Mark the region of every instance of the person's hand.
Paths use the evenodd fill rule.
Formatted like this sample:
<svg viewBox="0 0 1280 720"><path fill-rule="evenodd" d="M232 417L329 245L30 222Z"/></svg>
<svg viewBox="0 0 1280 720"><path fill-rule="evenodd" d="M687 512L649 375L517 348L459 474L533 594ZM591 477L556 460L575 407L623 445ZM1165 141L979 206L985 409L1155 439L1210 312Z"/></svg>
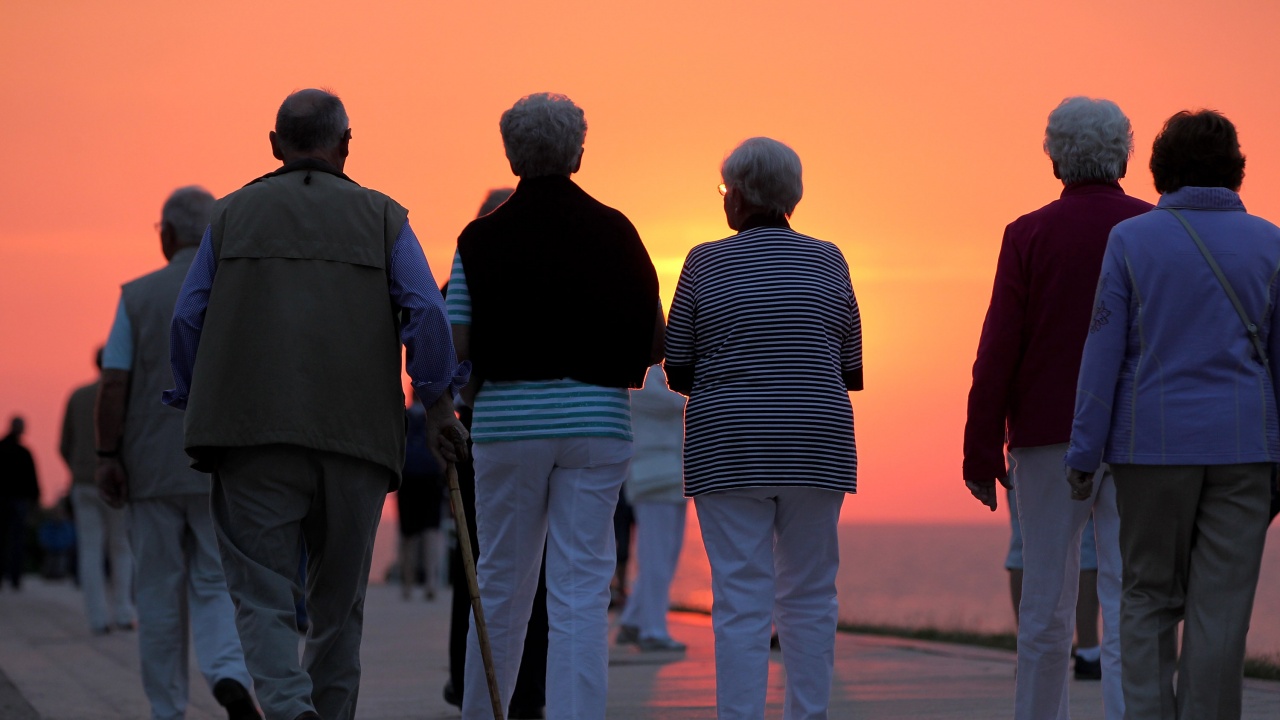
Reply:
<svg viewBox="0 0 1280 720"><path fill-rule="evenodd" d="M111 458L98 458L95 470L95 478L101 499L112 508L121 509L129 498L127 474L119 458Z"/></svg>
<svg viewBox="0 0 1280 720"><path fill-rule="evenodd" d="M1071 487L1071 496L1074 500L1083 501L1087 501L1092 497L1093 489L1093 472L1086 472L1073 468L1067 468L1066 480Z"/></svg>
<svg viewBox="0 0 1280 720"><path fill-rule="evenodd" d="M427 409L426 439L428 447L442 469L446 464L466 461L469 456L468 448L469 432L467 426L460 420L456 411L451 392L445 390Z"/></svg>
<svg viewBox="0 0 1280 720"><path fill-rule="evenodd" d="M994 513L997 509L998 505L996 489L996 478L992 478L988 480L966 480L965 482L973 496L986 506ZM1003 484L1007 485L1007 481L1001 479Z"/></svg>
<svg viewBox="0 0 1280 720"><path fill-rule="evenodd" d="M428 446L442 468L447 462L452 463L462 462L468 459L468 445L469 433L461 420L456 417L442 418L429 418L427 425L427 438Z"/></svg>

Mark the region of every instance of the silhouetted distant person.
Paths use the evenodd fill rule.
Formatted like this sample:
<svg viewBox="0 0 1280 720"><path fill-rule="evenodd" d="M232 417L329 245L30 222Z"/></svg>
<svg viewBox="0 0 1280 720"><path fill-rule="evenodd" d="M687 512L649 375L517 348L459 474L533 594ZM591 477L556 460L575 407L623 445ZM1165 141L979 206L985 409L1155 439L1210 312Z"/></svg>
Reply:
<svg viewBox="0 0 1280 720"><path fill-rule="evenodd" d="M96 461L95 451L94 408L100 384L96 381L73 391L67 403L62 426L60 452L71 473L70 499L73 507L78 547L77 554L79 580L90 628L94 634L105 634L114 626L121 629L133 629L137 620L133 599L133 556L128 537L128 518L125 509L108 506L99 495L94 476ZM110 561L111 582L108 590L103 560ZM97 370L101 372L103 351L99 348L95 358Z"/></svg>
<svg viewBox="0 0 1280 720"><path fill-rule="evenodd" d="M131 546L134 551L141 675L154 720L184 717L188 699L189 635L192 639L199 668L218 702L236 719L260 718L246 689L250 682L218 553L209 508L209 477L190 468L183 449L183 416L160 403L160 394L173 380L168 366L169 326L178 293L200 243L215 198L202 188L190 186L176 189L163 204L160 226L160 245L168 265L123 285L114 323L103 352L103 370L96 411L97 463L96 476L104 500L113 507L129 506Z"/></svg>
<svg viewBox="0 0 1280 720"><path fill-rule="evenodd" d="M473 359L484 383L475 398L473 420L480 587L503 704L512 698L526 624L535 597L544 542L550 634L547 675L547 715L556 718L604 718L607 688L609 583L616 563L611 520L632 451L627 388L638 387L652 358L661 351L661 316L656 273L636 230L624 215L594 200L569 178L581 165L586 126L584 113L565 96L545 93L523 97L502 115L499 125L507 158L520 182L511 197L494 211L464 228L449 285L448 304L460 357ZM475 632L470 635L462 716L470 720L492 716Z"/></svg>
<svg viewBox="0 0 1280 720"><path fill-rule="evenodd" d="M619 630L616 640L619 644L635 643L642 651L685 651L688 647L670 636L667 619L670 602L670 588L684 540L687 503L683 493L682 469L684 397L668 388L661 365L655 365L648 370L643 388L631 392L634 452L623 494L629 499L636 518L637 580L618 620Z"/></svg>
<svg viewBox="0 0 1280 720"><path fill-rule="evenodd" d="M8 434L0 441L0 588L7 579L15 590L20 589L22 577L25 567L25 540L28 514L39 502L40 490L33 458L30 452L21 442L21 437L25 430L25 420L19 416L14 416L11 420Z"/></svg>
<svg viewBox="0 0 1280 720"><path fill-rule="evenodd" d="M1090 304L1109 231L1116 223L1149 210L1150 204L1126 195L1117 181L1125 176L1133 141L1129 120L1113 102L1074 96L1062 101L1049 116L1043 146L1064 188L1059 199L1016 220L1006 228L974 366L964 437L963 479L973 496L993 511L997 508L996 481L1016 489L1017 511L1023 539L1024 570L1019 614L1015 720L1067 720L1069 713L1068 677L1080 567L1081 536L1092 511L1098 560L1097 586L1104 633L1101 660L1104 710L1107 720L1124 718L1124 701L1120 686L1119 605L1120 590L1119 531L1111 474L1103 467L1097 491L1087 503L1073 503L1062 485L1062 461L1070 434L1071 412L1081 354L1090 320ZM1006 472L1005 445L1013 462Z"/></svg>
<svg viewBox="0 0 1280 720"><path fill-rule="evenodd" d="M466 432L454 414L452 392L465 383L467 371L455 359L442 299L403 207L386 195L362 187L342 173L351 140L347 114L338 96L308 88L291 94L280 106L270 140L273 155L283 166L219 200L172 317L173 389L164 402L186 410L185 445L197 468L213 472L212 508L227 581L258 698L269 718L347 720L356 715L364 605L376 529L387 494L398 487L405 454L405 400L401 383L401 345L406 350L408 375L426 405L431 449L452 461L466 455ZM299 662L294 605L302 538L307 552L306 602L310 625Z"/></svg>
<svg viewBox="0 0 1280 720"><path fill-rule="evenodd" d="M1109 235L1080 370L1074 418L1066 460L1073 498L1086 499L1107 483L1105 462L1114 476L1123 574L1123 596L1120 625L1122 675L1126 720L1240 718L1245 649L1269 517L1270 494L1280 456L1280 399L1275 378L1280 375L1280 227L1246 212L1238 194L1246 168L1234 125L1219 113L1204 110L1174 114L1154 141L1150 165L1159 200L1155 210L1116 225Z"/></svg>
<svg viewBox="0 0 1280 720"><path fill-rule="evenodd" d="M42 578L53 580L61 580L72 574L72 566L76 545L75 528L69 498L65 496L44 512L37 527L37 536L41 554L40 571Z"/></svg>
<svg viewBox="0 0 1280 720"><path fill-rule="evenodd" d="M426 600L434 600L438 581L440 556L440 524L443 493L443 469L436 461L427 445L426 424L426 411L420 400L415 396L407 411L406 455L400 488L396 492L400 541L399 552L400 579L403 599L410 600L420 572L423 576Z"/></svg>
<svg viewBox="0 0 1280 720"><path fill-rule="evenodd" d="M825 718L830 700L837 618L838 518L846 494L856 492L857 470L854 423L849 392L863 389L861 319L846 260L837 245L794 232L788 221L803 193L801 160L792 149L774 139L759 137L744 140L721 164L723 207L732 236L695 246L686 258L670 309L665 369L671 389L689 396L685 414L684 493L693 497L712 574L717 711L720 718L764 718L772 622L776 624L786 675L785 718Z"/></svg>
<svg viewBox="0 0 1280 720"><path fill-rule="evenodd" d="M543 562L525 637L515 687L509 704L507 717L512 720L544 717L548 632L546 597L545 566ZM469 590L463 567L460 544L455 539L450 552L450 581L452 588L451 621L449 643L449 678L443 692L446 701L461 708L465 681L466 649L472 611ZM477 559L482 552L476 532L474 465L469 458L456 464L457 474L473 551ZM470 431L472 417L471 402L484 379L473 369L471 380L463 390L458 408L460 417ZM514 188L497 188L489 191L477 215L481 217L490 213L510 197ZM448 302L447 283L442 288Z"/></svg>

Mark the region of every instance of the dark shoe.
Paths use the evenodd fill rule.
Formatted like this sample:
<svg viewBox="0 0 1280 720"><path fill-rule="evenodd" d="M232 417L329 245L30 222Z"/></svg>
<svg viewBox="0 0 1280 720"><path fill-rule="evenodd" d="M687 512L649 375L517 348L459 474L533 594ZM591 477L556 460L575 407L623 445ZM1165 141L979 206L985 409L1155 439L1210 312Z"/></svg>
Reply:
<svg viewBox="0 0 1280 720"><path fill-rule="evenodd" d="M516 706L510 707L507 716L508 720L544 720L546 717L545 712L545 708L540 707L534 708L528 708Z"/></svg>
<svg viewBox="0 0 1280 720"><path fill-rule="evenodd" d="M234 679L225 678L216 682L213 689L213 694L217 702L227 710L228 720L263 720L259 713L247 689Z"/></svg>
<svg viewBox="0 0 1280 720"><path fill-rule="evenodd" d="M670 638L640 638L638 642L639 649L644 652L687 652L687 645Z"/></svg>
<svg viewBox="0 0 1280 720"><path fill-rule="evenodd" d="M137 629L136 621L131 621L127 622L115 623L115 629L124 632L131 632Z"/></svg>
<svg viewBox="0 0 1280 720"><path fill-rule="evenodd" d="M1074 668L1074 679L1084 681L1096 681L1102 678L1101 660L1090 661L1085 659L1078 655L1075 655Z"/></svg>
<svg viewBox="0 0 1280 720"><path fill-rule="evenodd" d="M445 702L456 707L461 708L462 704L462 693L456 690L451 680L448 680L443 689L443 698Z"/></svg>
<svg viewBox="0 0 1280 720"><path fill-rule="evenodd" d="M615 639L615 644L619 645L638 644L640 639L639 634L639 627L624 624L619 626Z"/></svg>
<svg viewBox="0 0 1280 720"><path fill-rule="evenodd" d="M295 720L321 720L320 716L316 712L312 711L307 711L295 717Z"/></svg>

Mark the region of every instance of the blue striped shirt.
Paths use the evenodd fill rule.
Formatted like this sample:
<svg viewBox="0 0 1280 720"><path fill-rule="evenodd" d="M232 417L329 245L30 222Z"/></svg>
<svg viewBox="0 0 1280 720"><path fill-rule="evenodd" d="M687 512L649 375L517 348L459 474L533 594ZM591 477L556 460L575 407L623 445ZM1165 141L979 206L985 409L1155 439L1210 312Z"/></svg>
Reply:
<svg viewBox="0 0 1280 720"><path fill-rule="evenodd" d="M629 392L625 389L601 387L565 378L546 381L485 381L475 400L471 435L474 443L590 436L632 440ZM461 257L456 253L449 282L446 306L451 325L471 326L471 302Z"/></svg>

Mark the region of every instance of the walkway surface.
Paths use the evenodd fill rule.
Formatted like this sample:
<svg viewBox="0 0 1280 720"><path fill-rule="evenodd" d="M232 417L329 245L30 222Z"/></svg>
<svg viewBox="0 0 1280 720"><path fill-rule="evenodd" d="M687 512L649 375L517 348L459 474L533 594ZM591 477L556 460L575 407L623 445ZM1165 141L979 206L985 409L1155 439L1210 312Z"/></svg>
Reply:
<svg viewBox="0 0 1280 720"><path fill-rule="evenodd" d="M47 584L33 579L18 593L0 591L0 718L7 720L135 720L149 715L139 678L136 633L114 633L101 637L89 636L79 593L68 584ZM1015 663L1013 653L951 645L842 634L838 639L831 717L867 719L1010 718ZM459 717L458 710L444 703L440 694L447 675L447 594L433 602L402 600L395 586L373 586L367 602L359 718L416 720ZM714 719L714 655L709 617L673 612L672 634L690 645L687 654L645 654L630 648L614 648L610 662L609 719ZM1244 718L1280 718L1280 683L1247 681ZM1072 717L1078 720L1101 718L1099 683L1071 682ZM200 720L226 717L193 671L189 719ZM776 653L770 674L768 718L781 718L783 671Z"/></svg>

